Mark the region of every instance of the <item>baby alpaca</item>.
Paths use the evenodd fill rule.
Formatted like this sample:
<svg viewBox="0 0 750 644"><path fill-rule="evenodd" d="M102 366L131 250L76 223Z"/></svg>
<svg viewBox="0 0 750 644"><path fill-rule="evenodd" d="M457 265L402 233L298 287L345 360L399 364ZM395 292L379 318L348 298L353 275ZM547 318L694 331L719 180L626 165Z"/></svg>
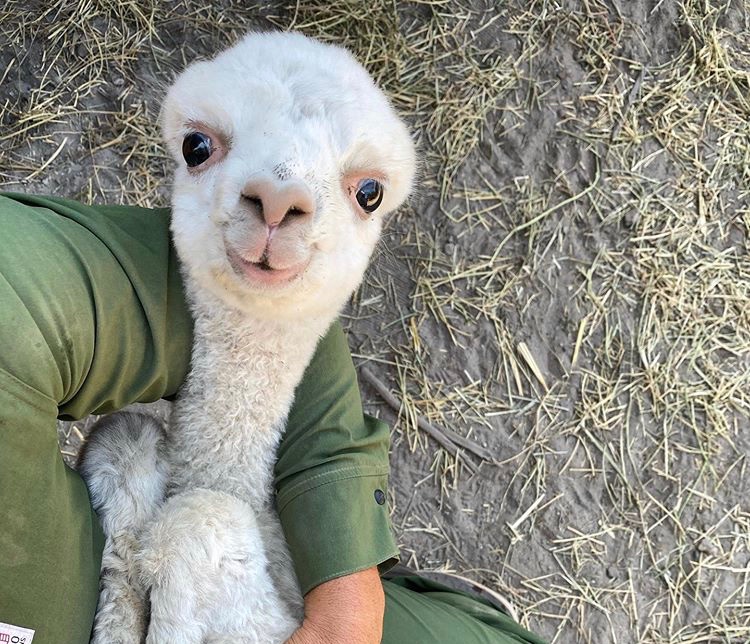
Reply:
<svg viewBox="0 0 750 644"><path fill-rule="evenodd" d="M120 414L106 420L93 434L80 465L107 537L93 642L157 644L283 642L301 622L302 599L274 506L271 484L275 455L296 387L318 342L360 281L380 233L384 216L405 201L415 173L415 151L408 131L362 67L346 51L295 34L252 34L214 59L193 64L179 76L166 97L162 117L164 138L177 164L174 177L172 230L195 323L191 371L177 399L168 433L143 416Z"/></svg>

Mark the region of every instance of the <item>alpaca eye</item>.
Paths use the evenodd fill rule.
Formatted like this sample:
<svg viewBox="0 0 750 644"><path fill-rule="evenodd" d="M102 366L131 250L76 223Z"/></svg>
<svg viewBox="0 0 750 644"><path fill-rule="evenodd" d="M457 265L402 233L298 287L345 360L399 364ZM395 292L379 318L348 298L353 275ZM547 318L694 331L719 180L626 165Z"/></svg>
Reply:
<svg viewBox="0 0 750 644"><path fill-rule="evenodd" d="M379 182L373 179L364 179L359 185L356 195L356 199L361 208L366 212L371 213L375 211L381 204L383 197L383 187Z"/></svg>
<svg viewBox="0 0 750 644"><path fill-rule="evenodd" d="M200 132L193 132L185 137L182 146L182 152L186 162L189 167L195 167L205 162L211 156L212 150L212 145L210 137Z"/></svg>

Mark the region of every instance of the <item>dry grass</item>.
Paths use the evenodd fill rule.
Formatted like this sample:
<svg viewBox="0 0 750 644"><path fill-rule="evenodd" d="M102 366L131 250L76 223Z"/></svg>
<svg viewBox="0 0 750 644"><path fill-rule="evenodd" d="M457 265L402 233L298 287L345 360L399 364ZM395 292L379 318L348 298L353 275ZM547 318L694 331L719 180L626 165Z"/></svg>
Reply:
<svg viewBox="0 0 750 644"><path fill-rule="evenodd" d="M750 400L750 12L747 2L558 0L501 3L478 0L355 0L270 3L118 2L85 0L52 4L9 2L0 11L0 184L7 189L56 192L81 199L154 205L165 200L165 161L155 126L160 84L195 54L207 54L253 25L293 28L353 48L411 122L420 139L424 162L419 200L394 218L379 262L348 313L358 360L368 363L404 402L395 417L372 396L371 408L394 421L394 519L406 562L423 567L454 567L493 583L515 598L526 624L555 642L691 644L750 642L750 508L747 503ZM471 437L497 455L475 473L477 458L437 449L418 428L418 416Z"/></svg>

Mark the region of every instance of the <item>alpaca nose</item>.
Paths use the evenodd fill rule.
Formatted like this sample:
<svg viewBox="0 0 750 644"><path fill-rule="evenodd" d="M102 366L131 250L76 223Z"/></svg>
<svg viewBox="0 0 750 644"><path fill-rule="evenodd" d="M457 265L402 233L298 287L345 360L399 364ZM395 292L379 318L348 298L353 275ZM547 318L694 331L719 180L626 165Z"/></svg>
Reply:
<svg viewBox="0 0 750 644"><path fill-rule="evenodd" d="M278 226L284 221L293 218L308 218L314 213L315 205L312 193L305 183L297 179L292 179L280 181L264 177L256 177L246 184L241 193L243 198L251 203L259 210L259 214L270 228Z"/></svg>

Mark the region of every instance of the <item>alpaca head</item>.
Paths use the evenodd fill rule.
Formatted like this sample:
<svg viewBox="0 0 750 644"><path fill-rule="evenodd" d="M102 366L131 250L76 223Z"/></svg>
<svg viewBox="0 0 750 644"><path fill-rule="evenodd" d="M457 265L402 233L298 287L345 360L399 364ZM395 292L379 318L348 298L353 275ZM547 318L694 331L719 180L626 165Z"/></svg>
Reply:
<svg viewBox="0 0 750 644"><path fill-rule="evenodd" d="M415 173L415 150L407 129L362 67L344 50L294 33L251 34L212 60L191 64L170 88L162 112L163 133L169 149L178 164L174 176L172 229L178 253L190 280L231 305L254 315L278 319L335 315L359 282L379 237L384 216L405 201Z"/></svg>

